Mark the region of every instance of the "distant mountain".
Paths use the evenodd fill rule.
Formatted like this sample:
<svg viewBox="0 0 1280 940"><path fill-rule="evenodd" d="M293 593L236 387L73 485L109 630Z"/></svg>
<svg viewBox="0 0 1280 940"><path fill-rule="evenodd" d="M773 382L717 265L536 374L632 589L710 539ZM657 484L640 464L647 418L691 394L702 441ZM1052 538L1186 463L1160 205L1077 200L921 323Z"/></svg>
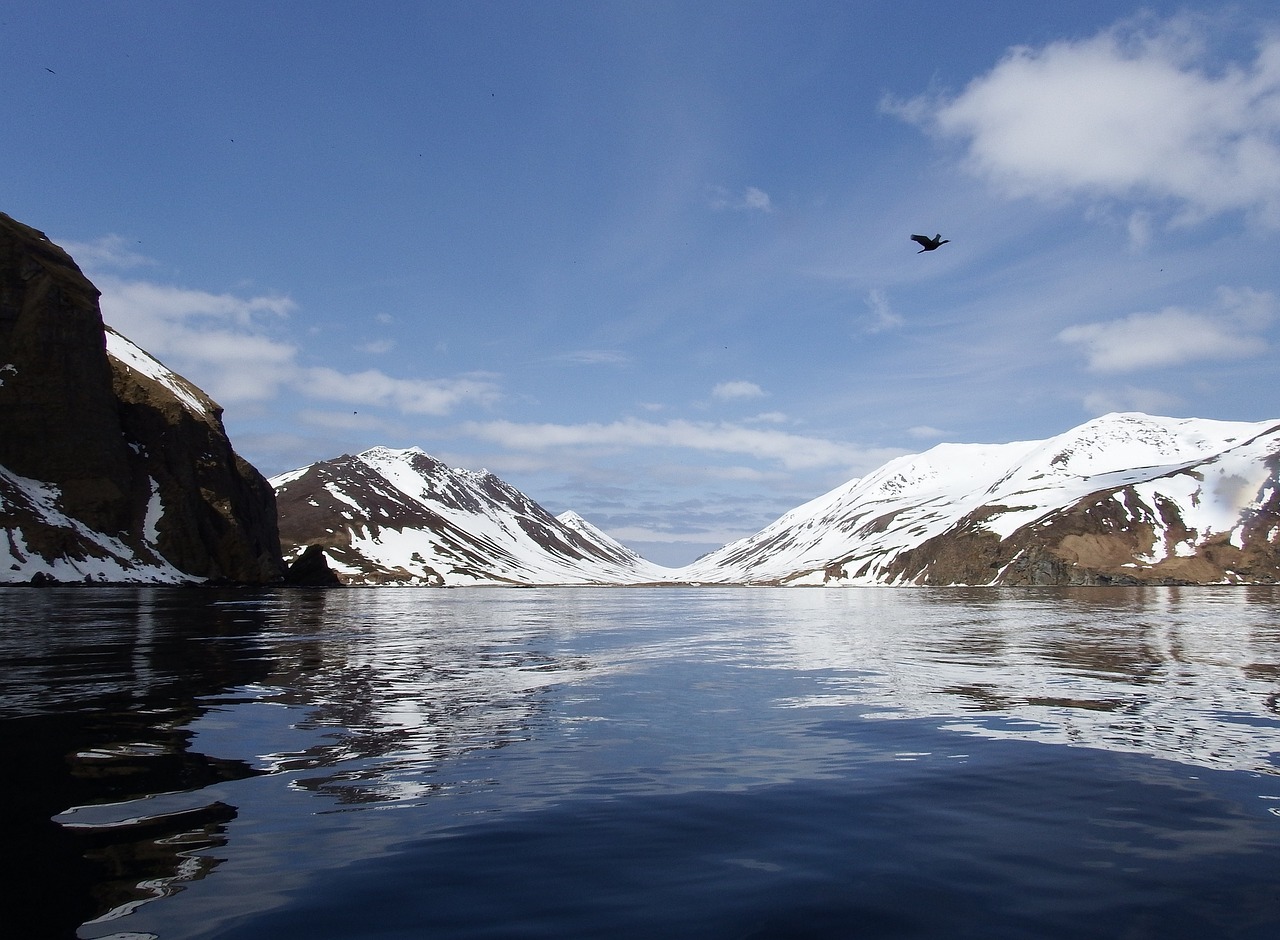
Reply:
<svg viewBox="0 0 1280 940"><path fill-rule="evenodd" d="M554 518L535 502L489 472L451 469L422 451L380 448L319 463L274 478L285 557L297 559L308 546L320 546L343 582L351 584L577 584L696 583L787 585L1027 585L1174 583L1274 583L1280 580L1280 421L1249 423L1112 414L1047 440L1001 444L943 444L922 454L903 457L791 511L758 533L725 546L685 567L673 570L649 563L572 512Z"/></svg>
<svg viewBox="0 0 1280 940"><path fill-rule="evenodd" d="M704 582L810 585L830 584L1057 584L1275 582L1280 579L1280 421L1248 423L1111 414L1048 440L1002 444L942 444L920 455L899 458L793 510L758 533L720 548L678 572L681 579Z"/></svg>
<svg viewBox="0 0 1280 940"><path fill-rule="evenodd" d="M0 582L180 582L225 581L260 584L279 581L283 575L272 491L262 476L234 452L221 422L221 409L200 390L102 323L97 290L66 253L40 232L0 213L0 529Z"/></svg>
<svg viewBox="0 0 1280 940"><path fill-rule="evenodd" d="M571 512L556 518L528 497L490 472L451 468L417 448L400 450L378 447L354 456L346 455L276 476L270 481L276 492L282 544L286 558L298 558L308 546L321 546L333 571L347 584L456 585L499 584L627 584L664 580L670 572L650 563Z"/></svg>

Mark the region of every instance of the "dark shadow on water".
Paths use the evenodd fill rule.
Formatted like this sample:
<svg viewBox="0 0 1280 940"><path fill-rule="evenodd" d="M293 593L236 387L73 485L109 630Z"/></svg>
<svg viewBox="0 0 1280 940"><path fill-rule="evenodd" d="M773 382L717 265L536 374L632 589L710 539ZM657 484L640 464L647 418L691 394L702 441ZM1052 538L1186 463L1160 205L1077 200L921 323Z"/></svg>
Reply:
<svg viewBox="0 0 1280 940"><path fill-rule="evenodd" d="M214 600L244 601L244 594L138 588L56 589L0 589L0 750L5 762L0 791L5 818L5 920L19 931L8 936L73 937L82 923L174 891L209 871L235 807L190 796L178 808L148 799L160 794L193 793L213 783L253 775L250 766L190 751L184 727L204 710L197 699L261 680L269 669L256 638L265 622L259 604L215 604ZM85 809L58 822L52 818L75 806Z"/></svg>

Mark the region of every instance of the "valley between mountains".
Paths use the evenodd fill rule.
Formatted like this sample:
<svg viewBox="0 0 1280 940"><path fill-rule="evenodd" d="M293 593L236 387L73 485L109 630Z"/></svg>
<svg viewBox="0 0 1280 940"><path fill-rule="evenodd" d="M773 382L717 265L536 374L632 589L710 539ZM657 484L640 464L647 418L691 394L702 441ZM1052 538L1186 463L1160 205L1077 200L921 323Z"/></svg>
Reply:
<svg viewBox="0 0 1280 940"><path fill-rule="evenodd" d="M421 450L378 448L313 465L272 478L286 558L296 558L307 546L320 545L343 583L457 586L481 584L682 584L863 585L1190 583L1274 582L1280 570L1280 422L1240 423L1127 414L1106 415L1049 440L991 445L946 443L919 455L903 457L796 508L755 535L733 542L680 569L663 568L648 562L572 512L556 517L489 472L449 468Z"/></svg>
<svg viewBox="0 0 1280 940"><path fill-rule="evenodd" d="M420 449L376 448L311 464L267 480L234 450L212 398L103 323L96 289L66 252L40 232L0 214L0 584L329 584L398 586L720 584L800 586L918 585L1271 584L1280 580L1280 419L1250 423L1125 413L1102 416L1047 440L992 444L943 444L917 455L900 457L792 510L761 530L675 570L654 565L573 512L553 516L527 495L487 471L450 468Z"/></svg>

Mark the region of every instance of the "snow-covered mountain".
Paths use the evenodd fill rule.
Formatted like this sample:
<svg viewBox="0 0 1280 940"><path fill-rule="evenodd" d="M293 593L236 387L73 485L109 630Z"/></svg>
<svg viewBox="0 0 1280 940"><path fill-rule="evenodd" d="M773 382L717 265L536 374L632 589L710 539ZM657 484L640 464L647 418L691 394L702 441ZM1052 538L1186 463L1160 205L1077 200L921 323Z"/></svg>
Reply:
<svg viewBox="0 0 1280 940"><path fill-rule="evenodd" d="M758 533L710 553L679 572L681 579L704 582L802 584L1002 584L1278 581L1280 571L1280 421L1248 423L1111 414L1048 440L1002 444L942 444L920 455L901 457L791 511Z"/></svg>
<svg viewBox="0 0 1280 940"><path fill-rule="evenodd" d="M346 455L276 476L270 480L276 492L282 544L287 559L297 558L307 546L321 545L331 567L346 584L465 585L490 584L630 584L665 580L671 572L652 564L571 512L556 518L524 494L489 472L451 468L417 448L398 450L378 446L356 456Z"/></svg>
<svg viewBox="0 0 1280 940"><path fill-rule="evenodd" d="M1112 414L1047 440L996 444L946 444L899 459L792 510L760 532L725 546L684 568L668 569L649 563L572 512L554 518L528 497L486 471L451 469L420 450L377 449L312 465L274 478L286 559L318 544L343 582L454 585L478 584L693 583L805 585L1215 583L1280 581L1280 421L1249 423Z"/></svg>

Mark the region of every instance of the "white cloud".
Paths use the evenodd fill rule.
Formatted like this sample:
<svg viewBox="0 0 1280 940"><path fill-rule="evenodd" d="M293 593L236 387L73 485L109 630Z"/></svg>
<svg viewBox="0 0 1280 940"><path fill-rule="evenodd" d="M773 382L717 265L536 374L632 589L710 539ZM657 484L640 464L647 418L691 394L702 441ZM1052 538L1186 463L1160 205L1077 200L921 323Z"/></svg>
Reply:
<svg viewBox="0 0 1280 940"><path fill-rule="evenodd" d="M1059 341L1084 348L1090 370L1102 372L1121 372L1180 364L1197 360L1242 358L1258 355L1266 349L1266 341L1258 334L1274 317L1277 302L1272 294L1248 289L1220 288L1214 309L1199 311L1170 306L1158 312L1135 313L1118 320L1069 327L1058 334Z"/></svg>
<svg viewBox="0 0 1280 940"><path fill-rule="evenodd" d="M771 200L768 194L756 187L747 187L743 195L742 202L743 208L754 210L767 212L772 211L772 207Z"/></svg>
<svg viewBox="0 0 1280 940"><path fill-rule="evenodd" d="M298 350L292 344L271 336L260 322L285 317L296 307L290 298L272 295L245 298L105 275L96 279L104 321L201 387L223 405L271 399L288 377Z"/></svg>
<svg viewBox="0 0 1280 940"><path fill-rule="evenodd" d="M778 411L771 411L757 414L748 420L762 423L779 424L786 423L789 419L785 413Z"/></svg>
<svg viewBox="0 0 1280 940"><path fill-rule="evenodd" d="M87 271L109 269L126 269L156 264L155 260L140 253L130 244L128 239L117 234L110 234L90 242L58 241L59 245L68 252L80 267Z"/></svg>
<svg viewBox="0 0 1280 940"><path fill-rule="evenodd" d="M739 380L719 383L712 390L712 395L716 398L723 400L729 400L764 397L766 393L761 387L754 383L747 381Z"/></svg>
<svg viewBox="0 0 1280 940"><path fill-rule="evenodd" d="M369 370L357 373L346 373L327 367L314 367L298 371L292 384L305 395L318 399L370 406L387 407L406 414L446 415L464 403L490 404L498 398L498 386L483 376L446 379L403 379L391 377L378 370Z"/></svg>
<svg viewBox="0 0 1280 940"><path fill-rule="evenodd" d="M754 186L748 186L738 195L723 187L716 186L711 188L709 202L713 209L720 210L754 211L768 213L774 211L770 196L764 191Z"/></svg>
<svg viewBox="0 0 1280 940"><path fill-rule="evenodd" d="M278 295L243 297L107 276L98 278L104 321L205 390L221 404L251 404L272 400L285 388L314 399L395 409L404 414L443 415L466 403L488 404L498 399L499 389L490 376L467 376L441 379L395 378L375 369L350 374L326 367L301 367L297 361L299 351L296 345L272 333L297 306L290 298ZM381 351L383 345L371 342L365 351Z"/></svg>
<svg viewBox="0 0 1280 940"><path fill-rule="evenodd" d="M394 341L386 339L367 342L360 346L361 351L375 355L380 355L389 352L395 345Z"/></svg>
<svg viewBox="0 0 1280 940"><path fill-rule="evenodd" d="M165 342L174 337L177 329L199 330L197 323L229 322L245 328L253 326L262 314L283 318L296 309L296 305L288 296L272 295L245 298L225 293L219 294L145 281L129 281L107 276L97 285L103 294L101 302L104 318L136 342L150 331L155 333L151 341Z"/></svg>
<svg viewBox="0 0 1280 940"><path fill-rule="evenodd" d="M879 333L900 327L904 322L903 318L893 311L885 291L879 287L869 291L865 299L865 303L871 312L871 319L864 328L867 333Z"/></svg>
<svg viewBox="0 0 1280 940"><path fill-rule="evenodd" d="M744 454L760 459L776 461L791 470L824 467L853 467L870 469L901 453L897 450L869 450L844 443L771 429L753 428L733 424L674 420L662 423L626 419L609 423L560 424L499 421L466 423L462 429L466 435L498 443L513 450L536 450L577 447L676 448L715 453Z"/></svg>
<svg viewBox="0 0 1280 940"><path fill-rule="evenodd" d="M625 354L610 350L604 350L584 349L565 352L556 357L557 361L561 361L575 364L594 365L625 365L630 361Z"/></svg>
<svg viewBox="0 0 1280 940"><path fill-rule="evenodd" d="M1200 37L1214 29L1208 18L1180 17L1164 21L1144 17L1119 24L1087 40L1056 42L1040 48L1014 47L990 72L972 81L963 92L951 100L884 101L884 109L966 143L972 168L1014 193L1052 198L1078 194L1106 198L1173 200L1184 223L1225 211L1242 210L1267 225L1280 226L1280 35L1263 36L1249 62L1211 62Z"/></svg>
<svg viewBox="0 0 1280 940"><path fill-rule="evenodd" d="M908 435L914 438L921 439L939 439L945 436L947 432L931 426L923 425L910 427L907 431Z"/></svg>
<svg viewBox="0 0 1280 940"><path fill-rule="evenodd" d="M1131 247L1136 250L1143 250L1150 244L1152 221L1149 213L1139 211L1131 214L1127 223L1127 230Z"/></svg>

